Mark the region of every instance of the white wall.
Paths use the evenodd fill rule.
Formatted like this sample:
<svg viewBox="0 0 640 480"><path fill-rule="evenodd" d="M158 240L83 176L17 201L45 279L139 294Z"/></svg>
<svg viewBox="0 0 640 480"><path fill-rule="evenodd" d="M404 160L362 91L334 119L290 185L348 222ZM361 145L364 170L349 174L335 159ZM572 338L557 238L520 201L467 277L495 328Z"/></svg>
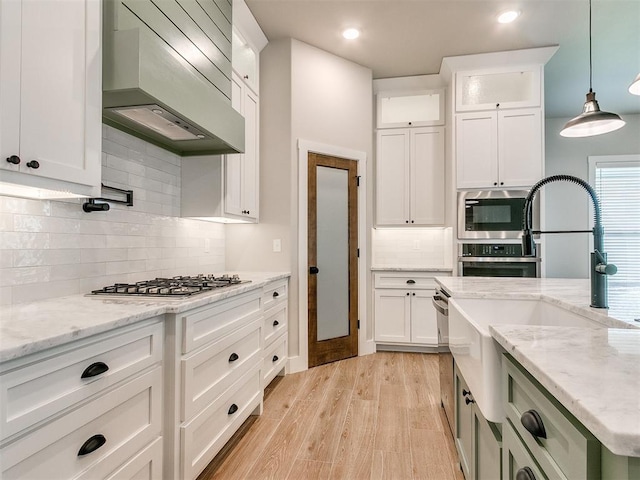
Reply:
<svg viewBox="0 0 640 480"><path fill-rule="evenodd" d="M134 190L134 207L112 204L109 212L84 213L82 209L83 200L47 201L0 197L0 304L6 305L87 292L118 282L132 282L155 277L223 272L225 268L225 238L223 225L180 218L180 173L181 157L107 126L103 126L102 180L105 185ZM204 252L205 239L209 241L210 251Z"/></svg>
<svg viewBox="0 0 640 480"><path fill-rule="evenodd" d="M640 115L622 115L627 124L621 129L605 135L585 138L565 138L558 134L569 118L547 118L545 122L546 128L546 175L565 174L574 175L588 182L588 156L599 155L636 154L640 153ZM581 187L565 182L557 182L543 187L546 197L546 230L589 229L589 196ZM560 234L545 236L546 275L550 277L573 278L589 278L589 270L590 234Z"/></svg>
<svg viewBox="0 0 640 480"><path fill-rule="evenodd" d="M260 206L260 223L256 225L226 225L227 263L229 268L242 268L255 270L278 269L291 271L289 306L290 310L289 343L290 356L295 358L306 351L306 340L301 346L299 325L307 322L306 313L298 315L298 297L307 293L298 291L298 156L297 143L299 139L365 152L370 159L372 152L372 75L370 70L294 39L282 39L269 43L261 53L260 62L261 141L260 152L261 191ZM272 253L272 239L282 239L282 253ZM371 205L371 195L368 191L367 208ZM369 161L367 176L371 177L371 165Z"/></svg>

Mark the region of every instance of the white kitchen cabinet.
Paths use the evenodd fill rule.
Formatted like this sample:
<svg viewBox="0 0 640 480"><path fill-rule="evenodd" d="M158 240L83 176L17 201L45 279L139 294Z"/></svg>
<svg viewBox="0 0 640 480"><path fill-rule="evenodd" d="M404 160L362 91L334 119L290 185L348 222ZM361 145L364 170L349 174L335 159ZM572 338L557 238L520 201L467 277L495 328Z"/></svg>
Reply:
<svg viewBox="0 0 640 480"><path fill-rule="evenodd" d="M259 93L259 52L257 48L246 40L245 36L240 32L237 24L233 26L232 35L232 68L256 94Z"/></svg>
<svg viewBox="0 0 640 480"><path fill-rule="evenodd" d="M542 178L543 170L543 138L541 109L537 108L515 110L498 110L460 114L456 115L457 188L494 188L529 187Z"/></svg>
<svg viewBox="0 0 640 480"><path fill-rule="evenodd" d="M101 173L101 103L102 99L101 14L101 2L97 0L74 0L63 2L53 2L46 0L17 0L0 3L0 68L2 75L0 92L0 182L14 186L3 185L0 193L24 196L52 198L79 195L99 195Z"/></svg>
<svg viewBox="0 0 640 480"><path fill-rule="evenodd" d="M436 312L432 305L432 298L435 292L435 282L431 274L420 272L415 272L411 274L390 272L374 274L374 288L375 341L382 344L401 344L427 346L438 346L438 341Z"/></svg>
<svg viewBox="0 0 640 480"><path fill-rule="evenodd" d="M377 100L377 128L414 127L444 125L445 121L444 114L444 108L445 92L443 88L434 90L408 91L379 92L376 96Z"/></svg>
<svg viewBox="0 0 640 480"><path fill-rule="evenodd" d="M225 155L225 214L235 216L249 220L257 221L259 216L259 98L235 72L232 75L232 105L245 119L245 153Z"/></svg>
<svg viewBox="0 0 640 480"><path fill-rule="evenodd" d="M543 67L539 65L531 65L519 68L507 67L469 71L461 71L456 73L456 111L463 112L485 110L516 108L531 107L539 107L541 103L541 82Z"/></svg>
<svg viewBox="0 0 640 480"><path fill-rule="evenodd" d="M2 440L0 444L0 464L3 478L50 478L53 471L58 478L103 478L123 468L149 447L162 443L163 349L163 325L160 318L155 318L4 363L0 367L0 383L2 387ZM155 470L159 471L159 457L155 455Z"/></svg>
<svg viewBox="0 0 640 480"><path fill-rule="evenodd" d="M264 389L285 367L288 359L288 280L277 280L263 287L262 304L264 311L263 337L262 341L263 349L263 357L262 384Z"/></svg>
<svg viewBox="0 0 640 480"><path fill-rule="evenodd" d="M444 167L444 127L422 128L379 130L377 134L376 177L376 222L378 226L421 225L444 225L444 192L445 188Z"/></svg>

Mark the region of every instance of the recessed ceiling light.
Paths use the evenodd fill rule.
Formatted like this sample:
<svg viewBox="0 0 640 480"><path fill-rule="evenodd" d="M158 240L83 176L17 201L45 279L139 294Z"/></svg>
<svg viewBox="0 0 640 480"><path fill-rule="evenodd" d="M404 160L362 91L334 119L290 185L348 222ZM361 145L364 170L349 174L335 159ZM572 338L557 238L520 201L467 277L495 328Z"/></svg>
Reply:
<svg viewBox="0 0 640 480"><path fill-rule="evenodd" d="M504 12L498 16L498 22L501 23L508 23L512 22L519 17L520 13L519 11L508 11Z"/></svg>
<svg viewBox="0 0 640 480"><path fill-rule="evenodd" d="M359 30L358 30L354 28L348 28L342 32L342 34L345 39L349 39L349 40L358 38L360 34Z"/></svg>

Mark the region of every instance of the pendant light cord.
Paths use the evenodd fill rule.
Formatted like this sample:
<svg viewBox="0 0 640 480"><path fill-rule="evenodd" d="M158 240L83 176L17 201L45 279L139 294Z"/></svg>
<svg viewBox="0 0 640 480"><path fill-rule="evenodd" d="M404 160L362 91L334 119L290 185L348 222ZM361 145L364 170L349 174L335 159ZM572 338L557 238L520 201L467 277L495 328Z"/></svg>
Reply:
<svg viewBox="0 0 640 480"><path fill-rule="evenodd" d="M589 0L589 67L590 75L589 92L592 93L592 11L591 0Z"/></svg>

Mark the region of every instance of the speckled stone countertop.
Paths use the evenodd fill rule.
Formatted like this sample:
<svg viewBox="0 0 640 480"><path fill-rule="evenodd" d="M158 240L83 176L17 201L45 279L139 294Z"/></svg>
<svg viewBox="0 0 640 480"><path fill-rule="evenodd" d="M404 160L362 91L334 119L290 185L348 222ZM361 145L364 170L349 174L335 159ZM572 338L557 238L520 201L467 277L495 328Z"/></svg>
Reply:
<svg viewBox="0 0 640 480"><path fill-rule="evenodd" d="M261 288L269 282L289 277L290 273L254 272L234 272L250 282L205 293L182 299L155 297L141 297L82 295L76 295L36 302L0 307L0 362L6 361L92 335L167 313L178 313L215 302L241 293Z"/></svg>
<svg viewBox="0 0 640 480"><path fill-rule="evenodd" d="M436 281L455 298L539 298L600 322L610 328L588 329L565 327L511 325L491 325L489 330L496 341L509 353L586 427L600 441L614 454L640 458L640 324L634 321L640 314L636 311L637 293L631 292L625 302L625 293L617 297L617 305L610 303L610 311L589 308L590 286L589 280L561 279L541 279L457 277L437 277Z"/></svg>
<svg viewBox="0 0 640 480"><path fill-rule="evenodd" d="M371 269L373 271L398 272L452 272L452 267L431 267L409 266L398 266L394 267L386 266L372 266Z"/></svg>

